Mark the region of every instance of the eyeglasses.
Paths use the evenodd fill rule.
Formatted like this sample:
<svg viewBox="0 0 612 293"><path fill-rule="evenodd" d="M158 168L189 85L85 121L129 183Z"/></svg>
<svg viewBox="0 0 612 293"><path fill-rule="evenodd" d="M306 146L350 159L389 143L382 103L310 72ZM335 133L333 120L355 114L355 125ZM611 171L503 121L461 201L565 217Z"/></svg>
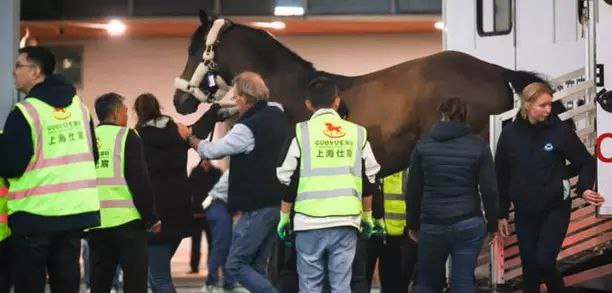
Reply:
<svg viewBox="0 0 612 293"><path fill-rule="evenodd" d="M18 62L16 63L15 64L15 69L17 69L23 67L34 67L37 65L31 64L22 64Z"/></svg>

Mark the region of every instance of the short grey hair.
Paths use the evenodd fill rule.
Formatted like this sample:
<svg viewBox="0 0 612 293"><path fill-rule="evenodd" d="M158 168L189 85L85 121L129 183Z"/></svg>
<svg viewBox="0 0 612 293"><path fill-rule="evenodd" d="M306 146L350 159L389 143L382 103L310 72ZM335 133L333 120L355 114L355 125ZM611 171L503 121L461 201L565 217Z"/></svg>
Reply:
<svg viewBox="0 0 612 293"><path fill-rule="evenodd" d="M234 77L233 82L235 89L236 95L241 95L245 96L248 103L250 104L254 104L260 101L267 101L269 97L269 90L264 81L260 75L256 73L248 71L245 71Z"/></svg>

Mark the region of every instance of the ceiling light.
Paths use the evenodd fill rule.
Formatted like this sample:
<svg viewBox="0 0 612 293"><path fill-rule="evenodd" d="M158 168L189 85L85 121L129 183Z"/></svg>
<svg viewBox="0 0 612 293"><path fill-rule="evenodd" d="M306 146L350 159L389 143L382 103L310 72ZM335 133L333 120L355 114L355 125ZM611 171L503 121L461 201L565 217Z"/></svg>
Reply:
<svg viewBox="0 0 612 293"><path fill-rule="evenodd" d="M126 25L122 22L118 20L115 19L110 21L109 22L106 26L106 29L109 34L114 36L121 35L126 32Z"/></svg>
<svg viewBox="0 0 612 293"><path fill-rule="evenodd" d="M263 28L268 28L272 29L281 30L285 28L286 26L286 24L284 22L280 21L274 21L272 22L257 22L251 23L255 26Z"/></svg>
<svg viewBox="0 0 612 293"><path fill-rule="evenodd" d="M276 6L274 9L274 15L277 16L300 16L304 15L304 8L299 6Z"/></svg>
<svg viewBox="0 0 612 293"><path fill-rule="evenodd" d="M442 21L436 21L434 25L435 29L440 30L445 30L445 23Z"/></svg>

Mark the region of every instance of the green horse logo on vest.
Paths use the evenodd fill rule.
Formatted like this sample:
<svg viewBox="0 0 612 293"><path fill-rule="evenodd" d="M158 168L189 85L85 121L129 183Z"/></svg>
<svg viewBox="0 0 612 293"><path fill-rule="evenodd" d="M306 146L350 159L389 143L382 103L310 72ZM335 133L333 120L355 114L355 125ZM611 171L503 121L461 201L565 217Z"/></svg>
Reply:
<svg viewBox="0 0 612 293"><path fill-rule="evenodd" d="M323 133L327 136L331 138L340 138L346 135L345 131L343 131L341 126L340 125L334 126L332 122L327 122L323 131Z"/></svg>

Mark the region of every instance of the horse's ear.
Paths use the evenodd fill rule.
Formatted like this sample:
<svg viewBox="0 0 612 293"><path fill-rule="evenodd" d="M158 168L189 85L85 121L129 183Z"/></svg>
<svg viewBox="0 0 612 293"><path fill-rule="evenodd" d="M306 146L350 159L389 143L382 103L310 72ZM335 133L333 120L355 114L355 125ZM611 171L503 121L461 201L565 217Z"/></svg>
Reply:
<svg viewBox="0 0 612 293"><path fill-rule="evenodd" d="M207 15L209 14L205 11L201 9L199 11L199 16L201 23L204 27L208 27L216 18L216 16L214 15Z"/></svg>

